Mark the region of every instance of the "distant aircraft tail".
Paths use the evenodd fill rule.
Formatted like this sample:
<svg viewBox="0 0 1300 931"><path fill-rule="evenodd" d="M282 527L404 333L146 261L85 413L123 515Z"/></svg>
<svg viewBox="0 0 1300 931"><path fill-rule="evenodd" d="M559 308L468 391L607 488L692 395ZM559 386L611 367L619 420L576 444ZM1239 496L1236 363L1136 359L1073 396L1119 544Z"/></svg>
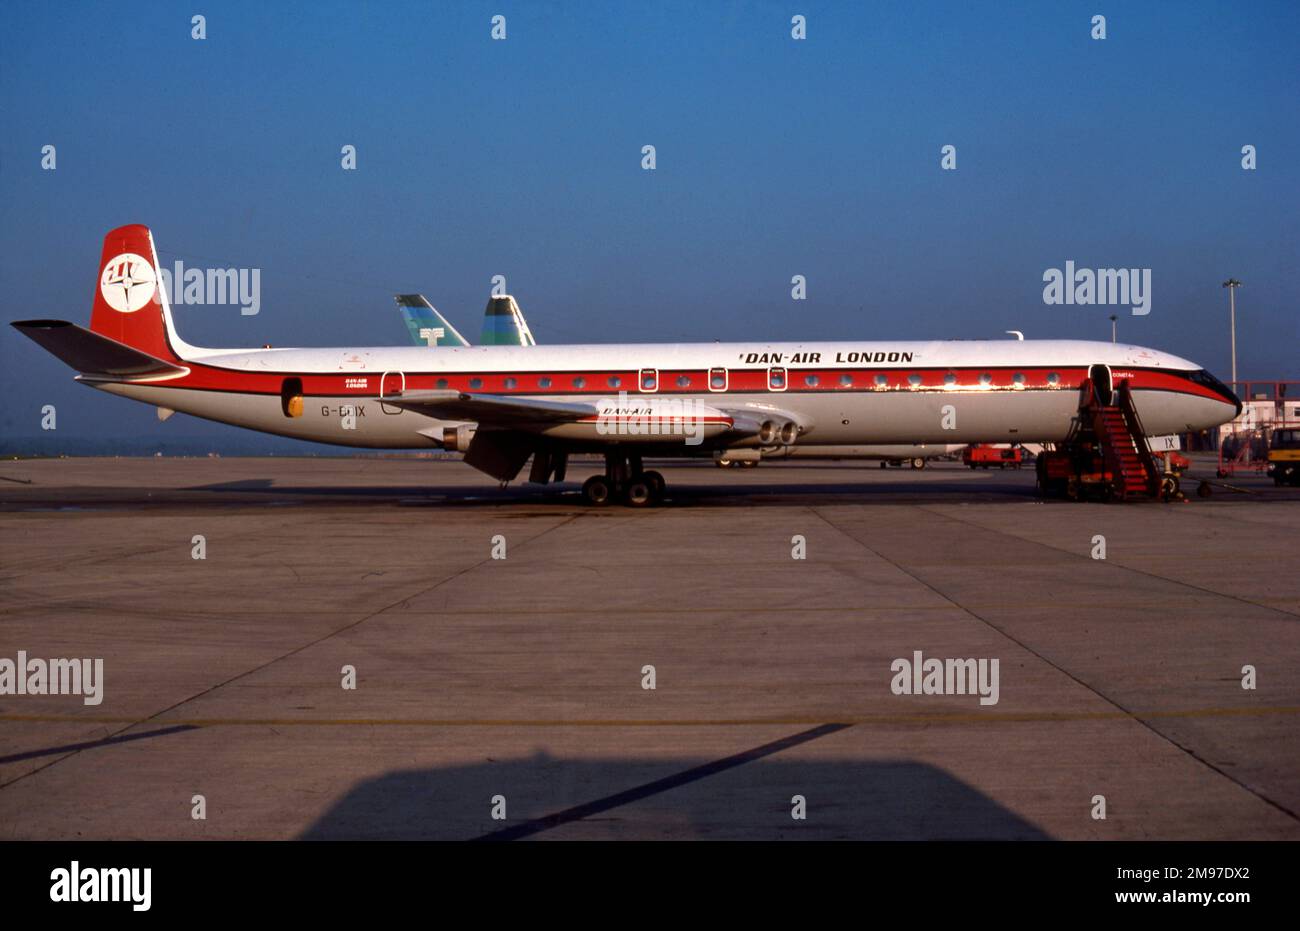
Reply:
<svg viewBox="0 0 1300 931"><path fill-rule="evenodd" d="M411 295L397 295L396 300L408 328L414 345L430 347L468 347L469 343L433 306L421 293Z"/></svg>
<svg viewBox="0 0 1300 931"><path fill-rule="evenodd" d="M532 346L536 343L519 306L512 296L504 295L490 298L486 308L481 341L482 345L507 345Z"/></svg>
<svg viewBox="0 0 1300 931"><path fill-rule="evenodd" d="M471 344L420 294L395 296L414 345L427 347L466 347ZM536 342L514 297L507 295L488 299L481 336L481 345L534 346Z"/></svg>

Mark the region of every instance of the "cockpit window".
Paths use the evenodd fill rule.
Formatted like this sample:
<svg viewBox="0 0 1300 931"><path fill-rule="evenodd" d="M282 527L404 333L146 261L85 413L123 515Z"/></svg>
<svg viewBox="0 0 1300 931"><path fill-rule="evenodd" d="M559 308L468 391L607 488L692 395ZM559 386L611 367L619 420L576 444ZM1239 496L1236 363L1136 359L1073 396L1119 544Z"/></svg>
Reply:
<svg viewBox="0 0 1300 931"><path fill-rule="evenodd" d="M1197 370L1188 373L1187 377L1194 382L1209 388L1224 395L1232 395L1233 393L1229 387L1206 370Z"/></svg>

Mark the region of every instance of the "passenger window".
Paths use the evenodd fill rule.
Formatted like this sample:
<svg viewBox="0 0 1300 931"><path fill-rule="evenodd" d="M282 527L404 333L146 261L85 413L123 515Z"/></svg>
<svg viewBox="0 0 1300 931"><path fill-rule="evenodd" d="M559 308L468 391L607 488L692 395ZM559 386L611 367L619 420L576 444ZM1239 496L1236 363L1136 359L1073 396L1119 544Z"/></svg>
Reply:
<svg viewBox="0 0 1300 931"><path fill-rule="evenodd" d="M805 375L804 381L805 385L811 387L818 385L819 381L818 375Z"/></svg>
<svg viewBox="0 0 1300 931"><path fill-rule="evenodd" d="M538 384L540 388L550 388L552 384L552 381L550 377L544 376L538 379Z"/></svg>
<svg viewBox="0 0 1300 931"><path fill-rule="evenodd" d="M689 387L691 383L690 377L686 375L679 375L676 380L677 386L683 388Z"/></svg>
<svg viewBox="0 0 1300 931"><path fill-rule="evenodd" d="M908 383L914 387L921 385L923 378L918 374L913 374L908 376Z"/></svg>
<svg viewBox="0 0 1300 931"><path fill-rule="evenodd" d="M585 378L581 376L573 377L572 383L573 387L581 389L581 388L585 387Z"/></svg>

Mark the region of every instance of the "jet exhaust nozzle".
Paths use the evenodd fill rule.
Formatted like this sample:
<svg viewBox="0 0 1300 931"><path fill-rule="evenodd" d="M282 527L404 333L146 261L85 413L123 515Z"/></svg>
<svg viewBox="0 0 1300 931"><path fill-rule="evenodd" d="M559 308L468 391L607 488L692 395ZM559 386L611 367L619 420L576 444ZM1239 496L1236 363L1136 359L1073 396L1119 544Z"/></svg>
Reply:
<svg viewBox="0 0 1300 931"><path fill-rule="evenodd" d="M763 445L791 445L795 443L802 432L798 424L793 421L778 422L768 419L761 424L757 435L759 442Z"/></svg>
<svg viewBox="0 0 1300 931"><path fill-rule="evenodd" d="M463 452L467 450L472 441L476 431L476 427L472 425L459 425L455 427L444 428L442 444L446 450Z"/></svg>

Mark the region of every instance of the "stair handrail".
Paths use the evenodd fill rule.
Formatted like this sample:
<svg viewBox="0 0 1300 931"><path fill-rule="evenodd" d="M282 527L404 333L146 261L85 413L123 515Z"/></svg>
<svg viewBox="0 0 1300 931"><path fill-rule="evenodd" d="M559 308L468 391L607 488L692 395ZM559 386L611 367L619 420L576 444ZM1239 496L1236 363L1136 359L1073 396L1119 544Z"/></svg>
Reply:
<svg viewBox="0 0 1300 931"><path fill-rule="evenodd" d="M1123 379L1116 392L1119 402L1119 406L1133 439L1139 458L1143 465L1147 479L1148 491L1153 497L1159 494L1161 479L1160 471L1151 452L1146 433L1133 400L1128 379Z"/></svg>
<svg viewBox="0 0 1300 931"><path fill-rule="evenodd" d="M1094 387L1090 378L1085 378L1080 388L1078 406L1076 413L1071 422L1071 426L1064 441L1066 445L1077 442L1079 434L1085 425L1096 433L1094 402Z"/></svg>

